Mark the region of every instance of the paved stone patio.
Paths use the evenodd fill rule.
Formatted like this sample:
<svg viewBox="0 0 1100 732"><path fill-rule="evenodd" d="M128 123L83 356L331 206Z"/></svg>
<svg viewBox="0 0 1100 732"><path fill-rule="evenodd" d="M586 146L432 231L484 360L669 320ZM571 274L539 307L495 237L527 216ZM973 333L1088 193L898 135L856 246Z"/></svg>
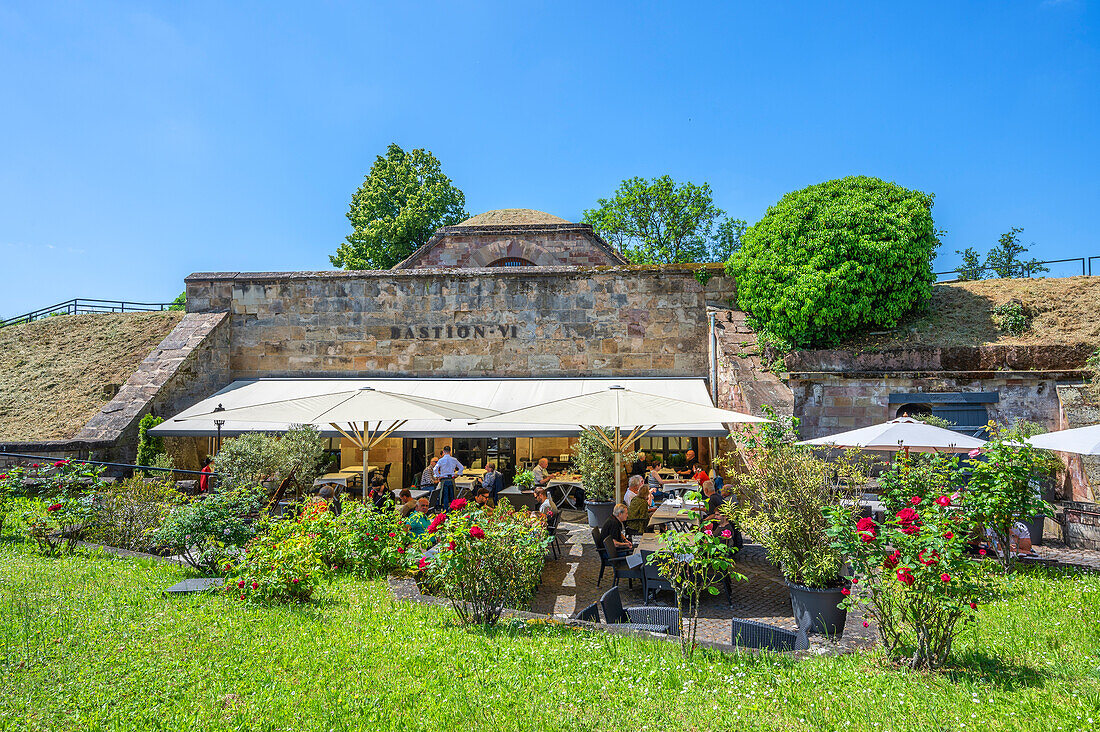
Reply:
<svg viewBox="0 0 1100 732"><path fill-rule="evenodd" d="M725 592L705 599L700 612L699 638L722 643L730 643L732 617L745 618L790 629L796 628L786 587L778 569L767 560L763 548L755 544L747 544L737 555L737 571L746 576L746 581L733 584L732 605L728 604ZM614 584L610 569L606 570L600 587L596 586L600 563L584 514L566 511L559 528L564 548L561 557L548 559L543 573L542 584L530 608L534 612L567 617L599 599L602 594ZM837 643L826 642L819 637L811 636L811 647L840 651L872 645L877 637L873 625L867 629L862 626L863 616L858 612L849 613L843 638ZM619 584L624 606L644 604L640 582L636 581L632 590L625 580ZM664 592L657 595L656 604L670 605L675 602L672 593Z"/></svg>

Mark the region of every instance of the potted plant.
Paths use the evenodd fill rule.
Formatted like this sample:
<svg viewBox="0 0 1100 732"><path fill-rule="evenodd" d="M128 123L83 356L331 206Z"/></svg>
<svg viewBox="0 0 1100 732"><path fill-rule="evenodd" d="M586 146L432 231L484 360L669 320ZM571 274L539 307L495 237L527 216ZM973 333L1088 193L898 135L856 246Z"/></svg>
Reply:
<svg viewBox="0 0 1100 732"><path fill-rule="evenodd" d="M615 462L613 452L593 430L586 430L581 433L578 441L573 449L572 465L574 470L581 475L589 524L592 528L601 527L611 515L615 501ZM636 457L636 453L623 453L621 464L625 466L631 464Z"/></svg>
<svg viewBox="0 0 1100 732"><path fill-rule="evenodd" d="M530 470L517 473L512 484L522 490L530 490L535 481L533 473Z"/></svg>
<svg viewBox="0 0 1100 732"><path fill-rule="evenodd" d="M788 442L774 442L766 445L757 439L746 471L730 477L739 503L726 503L720 511L764 546L770 560L781 567L790 594L793 613L800 629L835 637L843 633L847 610L841 606L846 588L841 572L844 558L829 534L826 509L839 506L860 494L867 479L867 461L853 452L831 463Z"/></svg>

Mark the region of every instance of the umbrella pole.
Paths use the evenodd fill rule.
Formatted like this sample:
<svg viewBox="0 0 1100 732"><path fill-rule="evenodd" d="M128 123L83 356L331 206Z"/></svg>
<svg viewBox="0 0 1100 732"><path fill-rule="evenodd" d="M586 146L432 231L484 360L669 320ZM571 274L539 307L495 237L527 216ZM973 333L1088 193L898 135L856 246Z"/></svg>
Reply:
<svg viewBox="0 0 1100 732"><path fill-rule="evenodd" d="M615 448L614 452L615 464L615 502L618 503L622 501L621 488L621 474L622 450L623 446L620 440L620 429L616 425L614 442Z"/></svg>
<svg viewBox="0 0 1100 732"><path fill-rule="evenodd" d="M362 478L363 500L366 504L367 496L367 488L368 484L367 480L368 474L368 466L369 446L368 444L364 444L362 452Z"/></svg>

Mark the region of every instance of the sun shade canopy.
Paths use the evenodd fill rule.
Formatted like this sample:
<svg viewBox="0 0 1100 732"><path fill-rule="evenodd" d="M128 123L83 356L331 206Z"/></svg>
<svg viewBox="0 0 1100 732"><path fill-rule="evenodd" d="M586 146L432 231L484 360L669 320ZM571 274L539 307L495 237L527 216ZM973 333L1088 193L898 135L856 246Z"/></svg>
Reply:
<svg viewBox="0 0 1100 732"><path fill-rule="evenodd" d="M851 448L879 451L947 452L967 452L985 447L986 441L946 429L926 424L910 417L901 417L881 424L796 443L800 445Z"/></svg>
<svg viewBox="0 0 1100 732"><path fill-rule="evenodd" d="M543 378L427 378L310 379L270 378L239 380L154 428L151 433L164 436L214 436L217 432L213 420L225 420L220 434L227 436L249 432L282 432L294 424L308 423L304 409L285 412L283 421L258 420L241 409L312 397L322 398L313 406L337 408L340 396L368 385L377 391L423 399L425 403L444 402L486 410L489 414L535 406L573 396L607 390L608 385L618 385L654 397L662 397L711 410L707 419L702 412L693 412L689 417L700 421L685 424L686 411L657 422L650 436L722 437L729 433L720 414L738 414L713 409L705 380L700 378ZM541 422L472 422L457 416L450 422L441 417L422 419L411 416L411 401L403 419L411 420L389 433L395 437L557 437L577 435L579 422L573 418L558 424ZM317 425L325 436L339 437L341 433L323 424ZM356 419L378 420L378 416L361 414ZM659 415L653 413L644 421L648 425ZM220 404L225 411L214 412Z"/></svg>
<svg viewBox="0 0 1100 732"><path fill-rule="evenodd" d="M1100 455L1100 425L1089 426L1045 433L1028 438L1026 441L1035 447L1039 448L1085 455Z"/></svg>

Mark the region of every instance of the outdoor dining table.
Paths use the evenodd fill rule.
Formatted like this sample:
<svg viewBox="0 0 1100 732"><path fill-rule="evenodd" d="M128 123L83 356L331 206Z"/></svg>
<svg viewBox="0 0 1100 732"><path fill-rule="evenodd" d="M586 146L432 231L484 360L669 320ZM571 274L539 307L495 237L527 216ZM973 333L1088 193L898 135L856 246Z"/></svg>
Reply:
<svg viewBox="0 0 1100 732"><path fill-rule="evenodd" d="M698 526L700 522L699 510L703 509L703 504L685 502L681 503L667 500L661 504L650 515L648 526L652 528L678 522L689 523L694 526ZM679 513L684 509L692 509L691 514L687 515Z"/></svg>
<svg viewBox="0 0 1100 732"><path fill-rule="evenodd" d="M546 487L555 501L559 506L567 504L576 510L577 507L572 495L574 490L578 489L583 487L583 483L579 476L571 476L567 477L551 478ZM556 497L552 494L554 489L558 489L558 494Z"/></svg>
<svg viewBox="0 0 1100 732"><path fill-rule="evenodd" d="M696 481L678 481L666 483L661 487L661 490L674 496L680 496L685 493L692 490L697 491L701 490L701 486Z"/></svg>
<svg viewBox="0 0 1100 732"><path fill-rule="evenodd" d="M319 486L329 484L339 485L345 487L346 487L349 476L341 473L327 473L313 480L313 486Z"/></svg>
<svg viewBox="0 0 1100 732"><path fill-rule="evenodd" d="M417 500L422 497L426 497L430 495L431 491L427 490L410 489L410 493L413 499ZM392 492L396 498L398 498L402 489L393 489Z"/></svg>

